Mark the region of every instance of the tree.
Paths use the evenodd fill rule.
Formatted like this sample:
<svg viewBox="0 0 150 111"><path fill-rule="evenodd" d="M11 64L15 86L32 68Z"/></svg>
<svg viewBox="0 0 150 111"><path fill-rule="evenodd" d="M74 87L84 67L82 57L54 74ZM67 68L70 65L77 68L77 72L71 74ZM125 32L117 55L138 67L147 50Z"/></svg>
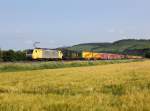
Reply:
<svg viewBox="0 0 150 111"><path fill-rule="evenodd" d="M27 60L25 51L18 51L16 52L15 53L15 60L18 61L22 61Z"/></svg>
<svg viewBox="0 0 150 111"><path fill-rule="evenodd" d="M7 50L9 51L3 51L3 61L12 61L10 62L14 61L14 53L16 53L12 50Z"/></svg>

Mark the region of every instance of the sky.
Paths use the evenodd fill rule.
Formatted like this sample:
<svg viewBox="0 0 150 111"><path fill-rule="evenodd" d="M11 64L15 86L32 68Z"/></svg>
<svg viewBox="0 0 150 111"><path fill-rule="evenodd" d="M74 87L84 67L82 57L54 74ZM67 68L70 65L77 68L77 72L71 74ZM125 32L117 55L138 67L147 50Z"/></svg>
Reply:
<svg viewBox="0 0 150 111"><path fill-rule="evenodd" d="M33 48L33 42L40 42L37 47L54 48L64 46L69 46L81 43L102 42L110 42L122 39L150 39L150 0L0 0L0 48L3 49L17 49L15 50Z"/></svg>

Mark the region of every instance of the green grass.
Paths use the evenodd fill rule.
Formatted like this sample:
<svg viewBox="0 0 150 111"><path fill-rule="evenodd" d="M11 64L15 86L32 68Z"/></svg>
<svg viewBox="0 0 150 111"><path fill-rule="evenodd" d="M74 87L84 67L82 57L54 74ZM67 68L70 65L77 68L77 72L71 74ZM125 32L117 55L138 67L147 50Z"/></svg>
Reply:
<svg viewBox="0 0 150 111"><path fill-rule="evenodd" d="M55 69L59 68L74 67L88 66L101 65L109 64L122 63L133 62L138 61L142 61L140 60L108 60L110 61L106 60L100 60L98 61L73 61L69 62L59 61L54 62L56 61L44 62L37 62L21 63L1 63L0 68L0 72L5 72L20 71L36 70L45 69Z"/></svg>
<svg viewBox="0 0 150 111"><path fill-rule="evenodd" d="M148 59L147 61L135 62L115 64L104 65L100 65L88 67L77 67L56 69L34 70L30 71L8 72L1 72L0 77L0 111L150 111L150 62Z"/></svg>

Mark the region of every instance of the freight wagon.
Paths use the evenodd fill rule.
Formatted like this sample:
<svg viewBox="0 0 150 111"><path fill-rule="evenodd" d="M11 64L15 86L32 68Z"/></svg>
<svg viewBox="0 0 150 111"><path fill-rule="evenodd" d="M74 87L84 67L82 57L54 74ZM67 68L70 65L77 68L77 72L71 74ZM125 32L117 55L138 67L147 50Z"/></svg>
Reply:
<svg viewBox="0 0 150 111"><path fill-rule="evenodd" d="M78 51L74 51L65 49L60 49L63 54L63 55L62 59L65 60L81 60L82 58L82 52Z"/></svg>
<svg viewBox="0 0 150 111"><path fill-rule="evenodd" d="M95 59L96 60L101 59L101 54L100 53L90 52L83 51L82 54L82 58L87 59L85 60L90 60Z"/></svg>
<svg viewBox="0 0 150 111"><path fill-rule="evenodd" d="M82 52L82 56L84 59L91 60L91 59L96 60L108 60L119 59L123 59L126 57L124 55L118 54L102 53L88 52Z"/></svg>

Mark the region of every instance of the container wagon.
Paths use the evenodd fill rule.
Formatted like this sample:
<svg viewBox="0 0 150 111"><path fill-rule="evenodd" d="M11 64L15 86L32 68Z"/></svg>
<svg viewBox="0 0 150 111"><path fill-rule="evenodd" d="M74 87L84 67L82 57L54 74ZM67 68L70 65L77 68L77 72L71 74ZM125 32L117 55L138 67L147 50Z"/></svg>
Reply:
<svg viewBox="0 0 150 111"><path fill-rule="evenodd" d="M82 58L86 60L97 60L101 59L101 54L100 53L90 52L83 51L82 54Z"/></svg>

